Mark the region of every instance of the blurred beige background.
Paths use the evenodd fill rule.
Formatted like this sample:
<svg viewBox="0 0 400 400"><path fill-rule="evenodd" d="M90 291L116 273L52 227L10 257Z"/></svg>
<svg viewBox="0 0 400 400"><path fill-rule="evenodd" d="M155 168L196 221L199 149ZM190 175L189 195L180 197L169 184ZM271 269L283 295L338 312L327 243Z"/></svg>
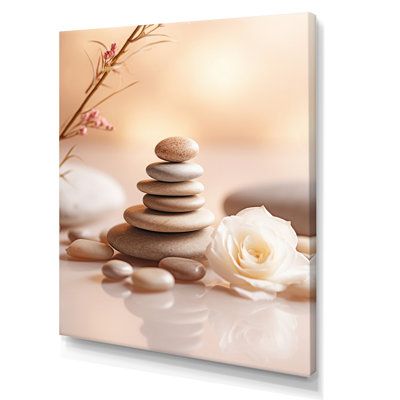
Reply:
<svg viewBox="0 0 400 400"><path fill-rule="evenodd" d="M127 69L123 70L120 78L115 76L105 81L115 89L139 79L138 84L115 96L99 107L100 111L115 127L114 131L91 131L88 136L63 141L61 145L61 157L74 142L78 144L76 151L87 164L109 172L120 181L127 191L129 204L141 201L141 194L135 188L136 181L145 178L145 166L156 160L153 150L157 142L165 137L179 135L192 137L200 143L201 155L196 159L205 169L205 175L200 179L206 186L206 196L210 207L218 216L222 216L222 200L230 192L250 184L289 181L308 181L310 177L310 162L309 151L312 146L314 110L313 85L313 50L312 17L308 14L287 15L186 23L169 24L158 31L170 36L173 42L159 44L130 58ZM72 115L84 97L84 92L91 79L91 68L84 50L94 59L99 55L99 46L89 40L100 40L109 46L116 41L118 50L132 31L133 27L118 28L65 32L60 33L60 124ZM92 104L110 93L112 89L102 88L96 95Z"/></svg>

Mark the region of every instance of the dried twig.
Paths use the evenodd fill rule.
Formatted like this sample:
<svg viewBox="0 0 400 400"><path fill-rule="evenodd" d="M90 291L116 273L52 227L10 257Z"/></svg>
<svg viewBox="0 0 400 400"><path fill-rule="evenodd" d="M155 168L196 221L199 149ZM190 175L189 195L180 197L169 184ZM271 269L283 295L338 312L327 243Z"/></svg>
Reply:
<svg viewBox="0 0 400 400"><path fill-rule="evenodd" d="M59 165L60 169L69 159L74 158L76 158L81 160L80 157L74 154L73 153L73 152L76 147L76 145L73 145L68 151L62 160Z"/></svg>
<svg viewBox="0 0 400 400"><path fill-rule="evenodd" d="M135 81L116 91L107 96L93 106L94 109L104 102L115 95L138 83L138 81Z"/></svg>
<svg viewBox="0 0 400 400"><path fill-rule="evenodd" d="M112 57L109 63L104 61L104 56L100 56L96 67L96 71L94 71L94 65L90 59L93 75L91 84L86 91L87 95L73 115L61 130L61 132L59 136L60 140L75 136L77 131L74 131L74 134L70 134L69 131L76 120L83 113L83 110L99 87L104 85L104 81L111 72L117 72L116 69L120 67L130 56L123 61L118 63L119 59L126 53L129 45L145 38L155 36L153 32L163 26L160 24L155 25L140 25L135 28L124 44L116 55ZM138 82L133 82L132 84L128 85L123 88L116 91L99 102L92 109L114 95L136 84ZM162 40L154 43L149 43L143 46L133 54L135 54L143 49L152 45L169 41L171 40ZM104 43L94 40L92 42L96 43L107 49L107 47Z"/></svg>

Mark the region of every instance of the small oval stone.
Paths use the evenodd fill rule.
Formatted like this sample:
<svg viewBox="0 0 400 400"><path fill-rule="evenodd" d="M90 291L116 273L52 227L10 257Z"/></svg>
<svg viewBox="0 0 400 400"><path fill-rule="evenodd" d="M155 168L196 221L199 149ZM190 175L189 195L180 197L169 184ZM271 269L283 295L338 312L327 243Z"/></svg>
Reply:
<svg viewBox="0 0 400 400"><path fill-rule="evenodd" d="M114 251L109 245L96 241L85 239L76 239L66 250L67 254L73 258L91 260L109 260L113 255Z"/></svg>
<svg viewBox="0 0 400 400"><path fill-rule="evenodd" d="M298 237L297 250L302 253L304 254L312 255L316 253L316 236L309 237L305 236L301 236L299 235Z"/></svg>
<svg viewBox="0 0 400 400"><path fill-rule="evenodd" d="M187 161L195 157L199 152L199 146L194 140L189 138L176 136L167 138L158 143L155 149L155 153L159 158L167 161L176 162L180 162Z"/></svg>
<svg viewBox="0 0 400 400"><path fill-rule="evenodd" d="M205 276L206 270L204 266L201 262L190 259L178 257L166 257L159 262L158 266L163 269L169 271L176 279L184 281L196 281L201 279Z"/></svg>
<svg viewBox="0 0 400 400"><path fill-rule="evenodd" d="M143 198L143 202L145 206L151 209L164 212L188 212L196 210L202 207L205 203L204 197L196 195L192 196L175 197L163 196L159 196L146 194Z"/></svg>
<svg viewBox="0 0 400 400"><path fill-rule="evenodd" d="M143 180L137 183L137 188L142 192L149 194L165 196L186 196L198 194L204 192L204 186L201 182L192 180L192 181L179 182L169 183L165 182L161 182L154 180L150 179L148 180Z"/></svg>
<svg viewBox="0 0 400 400"><path fill-rule="evenodd" d="M128 263L121 260L114 259L109 261L103 265L102 270L103 275L109 279L114 280L120 280L132 275L133 271L132 266Z"/></svg>
<svg viewBox="0 0 400 400"><path fill-rule="evenodd" d="M134 286L143 289L150 291L163 291L171 289L175 285L175 280L172 274L166 270L155 267L143 267L136 270L132 275L132 279Z"/></svg>
<svg viewBox="0 0 400 400"><path fill-rule="evenodd" d="M199 164L182 162L183 163L161 162L157 162L151 164L147 166L146 171L149 176L159 181L166 182L179 182L191 180L200 177L204 172L203 168Z"/></svg>
<svg viewBox="0 0 400 400"><path fill-rule="evenodd" d="M182 213L166 213L149 209L143 205L136 205L126 209L123 214L125 221L135 227L154 232L187 232L199 230L209 226L213 223L215 218L213 213L205 207L194 211Z"/></svg>
<svg viewBox="0 0 400 400"><path fill-rule="evenodd" d="M86 229L70 229L68 232L68 237L70 241L71 242L72 242L78 239L83 239L96 240L96 236L90 230Z"/></svg>

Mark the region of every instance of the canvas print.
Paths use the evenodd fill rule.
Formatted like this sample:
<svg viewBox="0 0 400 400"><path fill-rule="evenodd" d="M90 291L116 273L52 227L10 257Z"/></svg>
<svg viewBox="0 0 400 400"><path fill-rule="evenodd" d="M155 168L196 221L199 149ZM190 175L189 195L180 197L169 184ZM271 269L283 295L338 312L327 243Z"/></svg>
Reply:
<svg viewBox="0 0 400 400"><path fill-rule="evenodd" d="M60 162L59 166L60 248L60 333L67 336L294 375L309 376L315 371L316 231L315 158L315 15L298 14L180 23L139 25L116 28L60 32Z"/></svg>

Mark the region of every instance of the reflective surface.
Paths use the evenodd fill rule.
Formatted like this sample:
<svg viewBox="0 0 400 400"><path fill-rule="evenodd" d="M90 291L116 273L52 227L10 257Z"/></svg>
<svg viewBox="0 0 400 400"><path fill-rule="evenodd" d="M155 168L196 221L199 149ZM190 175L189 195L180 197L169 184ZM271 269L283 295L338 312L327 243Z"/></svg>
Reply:
<svg viewBox="0 0 400 400"><path fill-rule="evenodd" d="M101 273L102 262L72 261L63 256L63 244L61 250L60 285L60 330L61 334L99 341L217 361L294 374L308 375L313 371L309 355L312 350L311 329L313 303L307 302L291 301L281 298L271 302L265 301L255 302L237 297L221 284L216 275L209 271L201 282L188 284L177 283L173 290L160 293L139 292L132 287L129 280L114 282L105 279ZM136 267L155 265L148 261L135 260Z"/></svg>
<svg viewBox="0 0 400 400"><path fill-rule="evenodd" d="M314 155L312 151L313 90L312 47L310 41L309 15L304 14L166 25L163 32L173 39L174 43L162 45L135 58L133 75L124 72L123 81L139 80L140 84L119 94L101 105L101 111L115 126L114 132L91 132L86 138L78 137L61 143L61 159L73 145L77 144L76 154L88 165L108 173L119 181L126 193L127 203L111 216L101 216L95 232L122 222L122 213L126 207L141 203L143 195L136 187L137 182L146 178L145 166L157 160L153 147L160 140L172 135L192 136L200 145L200 155L194 160L204 168L204 175L199 179L205 186L206 206L216 215L216 224L224 216L223 201L232 193L247 187L300 182L306 185L311 179ZM134 292L127 281L116 283L105 281L101 274L101 262L68 261L62 254L60 273L60 329L62 334L105 342L296 374L307 375L312 369L311 303L278 299L272 302L255 302L235 297L225 289L216 286L219 280L209 272L200 284L177 284L171 292L154 294ZM87 42L94 39L108 43L117 42L118 46L126 40L131 28L127 28L66 32L61 34L60 117L62 123L76 109L91 78L91 71L84 49L94 58L98 49ZM120 77L115 75L115 79L106 82L114 87L121 87ZM73 163L68 161L68 168L73 168Z"/></svg>

